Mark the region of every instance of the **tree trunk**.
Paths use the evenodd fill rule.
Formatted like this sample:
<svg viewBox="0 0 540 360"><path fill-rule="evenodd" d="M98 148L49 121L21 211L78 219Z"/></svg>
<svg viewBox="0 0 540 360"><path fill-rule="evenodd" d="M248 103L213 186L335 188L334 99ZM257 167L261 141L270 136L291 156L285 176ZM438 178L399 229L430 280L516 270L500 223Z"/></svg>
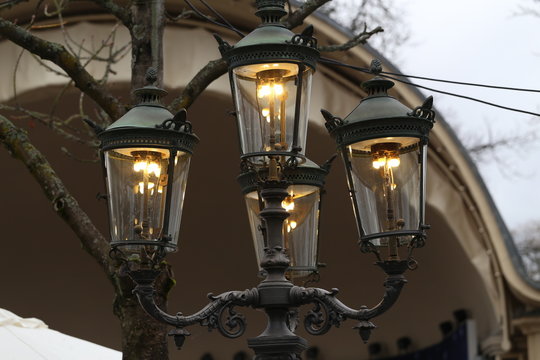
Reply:
<svg viewBox="0 0 540 360"><path fill-rule="evenodd" d="M146 86L145 76L146 72L149 67L156 68L158 75L156 86L161 86L163 77L163 35L165 23L164 0L134 0L131 10L132 16L131 40L132 38L132 90Z"/></svg>
<svg viewBox="0 0 540 360"><path fill-rule="evenodd" d="M125 274L119 272L114 276L115 283L116 297L114 303L114 313L119 318L121 323L123 360L168 360L167 332L167 326L150 317L143 309L139 303L136 296L132 292L135 285L133 281ZM155 297L156 302L161 309L167 311L167 295L174 284L167 267L156 281L155 288L156 292Z"/></svg>

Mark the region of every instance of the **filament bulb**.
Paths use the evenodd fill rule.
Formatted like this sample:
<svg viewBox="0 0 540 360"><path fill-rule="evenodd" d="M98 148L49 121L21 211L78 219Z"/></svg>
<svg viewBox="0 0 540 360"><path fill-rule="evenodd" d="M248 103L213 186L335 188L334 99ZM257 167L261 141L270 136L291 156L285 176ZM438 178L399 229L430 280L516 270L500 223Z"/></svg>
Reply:
<svg viewBox="0 0 540 360"><path fill-rule="evenodd" d="M283 200L281 204L284 209L290 212L294 210L295 206L293 198L293 196L288 196L287 198Z"/></svg>
<svg viewBox="0 0 540 360"><path fill-rule="evenodd" d="M381 143L371 146L372 162L373 168L378 169L383 168L387 169L392 168L397 168L400 164L400 159L399 155L400 145L399 143Z"/></svg>

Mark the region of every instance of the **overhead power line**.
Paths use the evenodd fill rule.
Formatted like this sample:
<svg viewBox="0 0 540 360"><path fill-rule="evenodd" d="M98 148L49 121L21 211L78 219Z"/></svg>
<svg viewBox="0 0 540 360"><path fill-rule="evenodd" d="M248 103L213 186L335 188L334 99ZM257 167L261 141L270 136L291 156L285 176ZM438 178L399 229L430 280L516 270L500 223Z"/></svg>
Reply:
<svg viewBox="0 0 540 360"><path fill-rule="evenodd" d="M540 113L538 113L506 106L469 96L458 94L452 92L440 90L410 82L396 77L396 76L431 81L461 85L489 88L501 90L540 93L540 90L536 89L531 89L508 87L455 81L431 78L412 75L407 75L389 72L384 72L382 71L376 75L408 85L434 92L456 97L480 103L502 109L540 117ZM321 57L320 62L332 65L349 68L355 70L366 73L373 74L373 73L370 69L356 66L344 63L331 59Z"/></svg>

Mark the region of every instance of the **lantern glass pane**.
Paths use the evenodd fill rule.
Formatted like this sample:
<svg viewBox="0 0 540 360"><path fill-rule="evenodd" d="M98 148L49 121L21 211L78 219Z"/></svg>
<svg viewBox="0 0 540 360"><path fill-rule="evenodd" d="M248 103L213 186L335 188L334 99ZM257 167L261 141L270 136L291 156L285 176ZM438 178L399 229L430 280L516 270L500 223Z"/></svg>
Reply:
<svg viewBox="0 0 540 360"><path fill-rule="evenodd" d="M267 63L242 66L233 70L233 81L242 152L247 153L275 151L291 151L293 145L294 125L299 65L291 63ZM298 128L298 146L305 150L307 129L307 119L311 89L312 69L307 66L302 76L301 89L302 93L301 98Z"/></svg>
<svg viewBox="0 0 540 360"><path fill-rule="evenodd" d="M165 236L170 237L172 245L177 243L184 197L190 160L190 154L183 152L178 152L174 159L174 173L172 185L169 181L168 170L171 159L169 150L156 148L125 148L105 151L105 164L107 172L107 183L109 198L109 208L111 228L111 237L113 242L132 241L159 241ZM169 190L171 194L171 204L167 229L165 229L166 199ZM123 246L122 251L130 253L138 253L140 246Z"/></svg>
<svg viewBox="0 0 540 360"><path fill-rule="evenodd" d="M421 179L422 173L422 164L419 160L421 147L419 139L406 137L392 137L394 138L373 139L359 142L346 147L346 157L350 165L350 179L349 188L354 194L353 201L356 201L356 209L358 209L359 225L363 231L364 235L368 235L393 231L418 231L422 222L423 210L423 192ZM371 240L374 245L385 247L388 243L388 236ZM398 242L402 245L408 244L412 236L400 236Z"/></svg>
<svg viewBox="0 0 540 360"><path fill-rule="evenodd" d="M290 277L302 277L308 275L317 269L318 234L320 191L318 187L306 185L293 185L288 188L289 195L282 203L282 207L288 211L290 215L284 222L283 228L284 240L284 247L288 249L288 253L291 263L288 273ZM261 230L261 218L258 216L263 205L259 199L256 191L246 194L245 199L256 253L257 263L260 264L264 255L264 249L267 245Z"/></svg>

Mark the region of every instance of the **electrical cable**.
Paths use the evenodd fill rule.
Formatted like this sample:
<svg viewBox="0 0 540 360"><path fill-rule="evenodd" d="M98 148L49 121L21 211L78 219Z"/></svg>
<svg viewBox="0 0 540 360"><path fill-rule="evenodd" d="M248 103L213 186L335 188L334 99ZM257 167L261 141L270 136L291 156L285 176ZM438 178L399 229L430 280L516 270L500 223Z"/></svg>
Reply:
<svg viewBox="0 0 540 360"><path fill-rule="evenodd" d="M245 38L245 34L243 33L235 27L223 16L210 5L204 0L199 0L201 3L215 15L225 24L226 24L228 28L235 32L243 38L244 36Z"/></svg>
<svg viewBox="0 0 540 360"><path fill-rule="evenodd" d="M540 116L540 113L536 113L528 111L505 106L483 100L468 96L453 93L428 87L410 82L384 74L391 74L405 77L407 75L404 75L386 72L380 72L379 76L386 78L408 85L434 92L465 99L502 109L526 114L536 116ZM319 62L323 63L344 67L370 74L374 73L369 69L344 63L331 59L325 58L321 58ZM497 87L489 85L475 84L467 83L451 82L457 84L464 85L479 86L493 88L516 91L521 91L540 92L540 90L521 89L505 87ZM429 79L433 81L450 82L445 80ZM411 76L409 77L422 79L419 77Z"/></svg>
<svg viewBox="0 0 540 360"><path fill-rule="evenodd" d="M216 25L222 27L226 28L234 32L238 35L242 37L246 36L245 35L235 28L219 22L214 20L208 16L204 14L197 8L188 0L184 0L184 1L197 15L211 23Z"/></svg>
<svg viewBox="0 0 540 360"><path fill-rule="evenodd" d="M426 77L412 75L408 75L396 73L382 71L381 74L404 77L423 80L453 84L480 87L496 89L504 90L517 91L527 92L540 93L540 90L536 89L531 89L510 87L473 83L464 82L442 79L438 79Z"/></svg>

